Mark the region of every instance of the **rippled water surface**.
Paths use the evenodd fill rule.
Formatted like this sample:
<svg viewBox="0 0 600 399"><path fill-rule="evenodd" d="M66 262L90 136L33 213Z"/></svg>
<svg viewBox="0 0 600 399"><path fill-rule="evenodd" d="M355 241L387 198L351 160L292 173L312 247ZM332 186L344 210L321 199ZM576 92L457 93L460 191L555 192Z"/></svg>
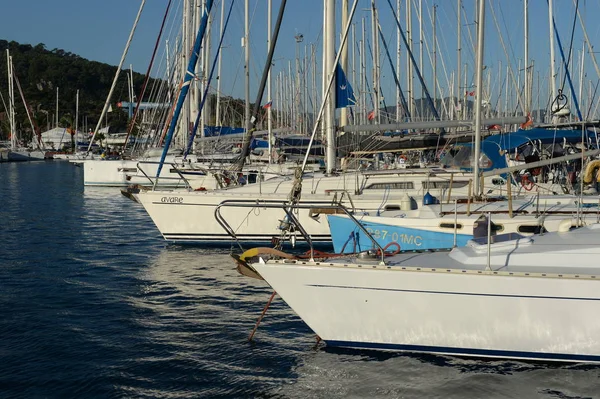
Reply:
<svg viewBox="0 0 600 399"><path fill-rule="evenodd" d="M329 349L316 343L314 335L279 298L275 300L251 344L246 340L272 291L264 283L237 275L227 250L167 245L139 204L129 201L115 188L83 188L83 170L65 162L53 161L40 163L0 164L0 373L0 398L111 397L158 398L225 397L296 398L316 397L449 398L600 398L600 368L593 366L509 362Z"/></svg>

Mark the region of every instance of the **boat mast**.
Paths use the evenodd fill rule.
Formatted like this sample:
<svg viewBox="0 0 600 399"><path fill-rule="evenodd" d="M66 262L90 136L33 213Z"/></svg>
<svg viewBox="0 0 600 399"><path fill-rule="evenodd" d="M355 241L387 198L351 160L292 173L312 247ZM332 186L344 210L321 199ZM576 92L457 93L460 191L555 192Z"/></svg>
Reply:
<svg viewBox="0 0 600 399"><path fill-rule="evenodd" d="M373 92L374 114L374 120L378 123L380 123L380 113L379 106L380 102L379 95L379 76L378 43L377 27L378 23L377 18L377 11L375 7L375 0L371 0L371 10L372 18L371 22L372 28L372 55L373 69L372 73L373 81Z"/></svg>
<svg viewBox="0 0 600 399"><path fill-rule="evenodd" d="M222 126L220 111L220 104L221 82L221 76L222 56L222 52L219 52L218 63L217 82L216 105L216 112L215 110L216 117L215 126ZM224 11L225 1L222 1L221 4L220 27L220 37L223 37L224 23Z"/></svg>
<svg viewBox="0 0 600 399"><path fill-rule="evenodd" d="M523 4L524 8L524 64L525 78L524 82L525 100L525 113L529 113L531 108L530 76L529 75L529 43L528 39L529 33L529 21L528 6L529 0L524 0Z"/></svg>
<svg viewBox="0 0 600 399"><path fill-rule="evenodd" d="M183 104L185 101L190 88L190 81L193 79L195 66L198 60L202 42L206 29L207 20L212 8L213 0L206 0L206 6L202 11L203 14L200 26L194 42L193 51L192 49L190 60L183 78L176 106L171 119L168 131L165 138L165 142L160 162L157 168L156 177L157 178L159 177L169 148L171 143L174 131L177 125ZM155 179L155 186L158 180L158 179Z"/></svg>
<svg viewBox="0 0 600 399"><path fill-rule="evenodd" d="M182 46L182 61L180 65L182 75L185 75L186 73L190 58L190 53L191 31L192 22L190 14L190 0L184 0L183 5L183 23ZM182 118L179 127L179 133L177 136L177 146L180 148L185 148L189 131L191 112L190 102L191 97L185 101L183 105ZM196 82L192 82L193 87L196 87ZM195 74L195 68L193 72Z"/></svg>
<svg viewBox="0 0 600 399"><path fill-rule="evenodd" d="M246 135L250 134L250 105L249 70L249 60L250 56L249 35L249 0L245 0L245 13L244 17L245 29L244 36L245 60L244 68L245 72L245 127ZM248 156L250 154L244 154L244 156Z"/></svg>
<svg viewBox="0 0 600 399"><path fill-rule="evenodd" d="M419 0L418 7L419 36L419 67L420 71L424 71L424 62L423 39L423 27L422 0ZM420 96L421 100L419 103L419 115L422 121L424 117L423 101L422 100L424 96L424 88L425 87L421 86ZM435 91L435 85L434 88Z"/></svg>
<svg viewBox="0 0 600 399"><path fill-rule="evenodd" d="M460 98L462 97L461 90L461 81L462 77L461 70L461 53L462 47L461 28L462 24L461 20L462 12L462 0L457 0L457 16L458 14L457 23L457 59L456 90L456 101L459 106L457 114L457 119L461 121L463 114L464 116L463 109L467 107L465 103L461 104ZM466 91L466 88L462 89Z"/></svg>
<svg viewBox="0 0 600 399"><path fill-rule="evenodd" d="M16 128L15 117L14 94L14 87L13 72L12 57L10 56L9 49L6 49L7 59L8 86L9 104L9 110L8 108L9 116L10 135L11 141L11 148L14 152L17 148L17 141Z"/></svg>
<svg viewBox="0 0 600 399"><path fill-rule="evenodd" d="M279 11L272 36L269 50L263 71L252 113L250 120L250 129L245 133L242 145L242 151L235 166L235 170L241 171L243 167L246 158L249 154L249 150L252 137L252 129L256 124L267 80L269 68L273 60L273 55L280 29L281 24L287 1L288 0L282 0L279 9Z"/></svg>
<svg viewBox="0 0 600 399"><path fill-rule="evenodd" d="M407 58L407 88L409 92L409 112L411 116L414 116L415 100L413 80L413 64L408 56ZM406 25L407 51L412 52L413 48L412 31L412 7L411 0L406 0Z"/></svg>
<svg viewBox="0 0 600 399"><path fill-rule="evenodd" d="M554 33L553 26L554 17L553 10L553 0L548 0L548 8L549 24L550 46L550 57L551 67L550 76L551 86L550 101L553 101L557 94L555 76L556 76L555 55Z"/></svg>
<svg viewBox="0 0 600 399"><path fill-rule="evenodd" d="M72 143L76 144L74 145L71 151L76 152L77 143L78 129L79 108L79 88L76 92L76 109L75 122L74 127L75 125L75 130L72 136Z"/></svg>
<svg viewBox="0 0 600 399"><path fill-rule="evenodd" d="M325 38L324 37L326 69L327 77L326 81L329 82L331 78L331 74L334 74L335 50L335 1L331 0L324 0L326 11ZM326 172L330 175L335 169L336 156L335 127L335 90L329 90L327 100L325 123L325 127L327 135Z"/></svg>
<svg viewBox="0 0 600 399"><path fill-rule="evenodd" d="M400 34L400 29L398 26L396 31L397 43L396 66L396 79L399 83L400 80L401 60L401 47L400 43L401 39ZM400 86L396 84L396 121L399 122L401 117L400 96ZM397 15L400 16L400 0L397 0L396 3Z"/></svg>
<svg viewBox="0 0 600 399"><path fill-rule="evenodd" d="M579 8L577 8L577 13L581 28L584 35L585 41L587 45L589 54L590 54L592 60L597 74L600 79L600 68L598 65L596 58L595 53L593 50L593 46L590 41L587 32L584 22L581 16ZM576 0L574 0L575 6L576 4Z"/></svg>
<svg viewBox="0 0 600 399"><path fill-rule="evenodd" d="M271 73L272 66L268 64L267 91L267 103L271 105L267 108L268 148L268 162L272 164L273 158L273 150L272 146L273 142L272 125L272 99L271 86L272 82ZM268 4L267 19L268 19L267 26L268 33L267 36L267 52L270 48L272 28L272 0L268 0Z"/></svg>
<svg viewBox="0 0 600 399"><path fill-rule="evenodd" d="M340 62L342 71L348 75L348 47L345 42L340 49L341 53ZM341 21L341 27L346 26L348 19L348 0L342 0ZM343 106L340 110L340 126L346 126L348 123L347 108Z"/></svg>
<svg viewBox="0 0 600 399"><path fill-rule="evenodd" d="M198 109L201 114L201 130L200 135L203 139L205 136L205 126L210 119L209 118L212 113L209 93L210 88L209 75L211 68L211 45L212 17L209 13L208 18L206 32L206 37L203 54L204 56L204 62L201 77L201 89L198 97L198 102L204 101L205 103L206 111ZM196 30L200 24L200 13L198 8L196 11ZM206 4L206 0L202 0L203 8ZM205 149L202 145L202 152L203 154ZM202 96L206 96L207 98L203 100ZM200 108L200 104L196 106Z"/></svg>
<svg viewBox="0 0 600 399"><path fill-rule="evenodd" d="M194 72L196 78L194 79L193 83L192 92L190 98L191 105L190 122L188 126L188 133L189 131L189 126L196 120L198 115L200 112L200 105L202 93L204 92L205 76L205 72L206 50L210 36L210 15L207 23L205 43L201 49L200 61L196 65ZM199 28L201 16L201 11L205 4L205 0L192 0L190 6L191 6L190 19L190 30L196 32ZM202 112L200 122L200 137L204 137L204 117L207 112ZM186 136L186 144L184 144L184 150L187 154L189 150L193 151L196 143L192 143L192 149L187 148L188 139ZM201 152L204 153L204 142L201 143ZM191 35L189 37L191 41Z"/></svg>
<svg viewBox="0 0 600 399"><path fill-rule="evenodd" d="M433 101L435 106L437 107L438 90L437 71L437 34L436 30L437 24L437 8L438 6L434 4L432 7L433 11L432 23L433 25L432 29L433 33L433 68L432 66L433 72ZM441 101L443 106L443 94L442 92Z"/></svg>
<svg viewBox="0 0 600 399"><path fill-rule="evenodd" d="M88 154L91 150L92 144L102 122L102 118L106 115L110 102L113 93L115 89L119 74L123 65L126 56L133 37L142 12L145 4L147 0L142 0L140 7L132 28L119 64L116 70L111 87L100 116L97 123L95 128L87 150Z"/></svg>
<svg viewBox="0 0 600 399"><path fill-rule="evenodd" d="M481 192L479 173L479 165L481 138L481 119L482 97L483 92L482 87L483 65L484 43L484 28L485 6L485 0L478 0L478 4L477 37L476 80L475 111L475 136L473 166L474 176L474 190L475 196L479 197Z"/></svg>

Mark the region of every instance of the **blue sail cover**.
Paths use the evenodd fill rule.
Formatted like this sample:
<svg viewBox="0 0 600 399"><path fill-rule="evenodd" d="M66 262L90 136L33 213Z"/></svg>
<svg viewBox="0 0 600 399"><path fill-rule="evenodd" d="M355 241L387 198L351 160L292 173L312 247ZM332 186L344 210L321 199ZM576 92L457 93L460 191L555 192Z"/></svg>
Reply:
<svg viewBox="0 0 600 399"><path fill-rule="evenodd" d="M339 62L336 67L336 108L344 108L356 104L356 100L353 89L348 80Z"/></svg>
<svg viewBox="0 0 600 399"><path fill-rule="evenodd" d="M571 130L534 128L529 130L519 130L513 133L492 135L488 137L481 142L481 151L489 160L491 164L487 167L482 167L480 171L487 171L495 169L507 167L506 159L503 155L507 152L513 151L517 148L529 142L535 142L543 144L561 143L577 143L582 141L582 130ZM594 148L596 144L596 134L592 131L584 131L584 140ZM473 147L472 142L460 145L463 147ZM464 170L472 170L472 167L460 167Z"/></svg>
<svg viewBox="0 0 600 399"><path fill-rule="evenodd" d="M240 128L225 126L205 126L204 131L204 137L212 137L232 135L243 135L245 132L245 128Z"/></svg>

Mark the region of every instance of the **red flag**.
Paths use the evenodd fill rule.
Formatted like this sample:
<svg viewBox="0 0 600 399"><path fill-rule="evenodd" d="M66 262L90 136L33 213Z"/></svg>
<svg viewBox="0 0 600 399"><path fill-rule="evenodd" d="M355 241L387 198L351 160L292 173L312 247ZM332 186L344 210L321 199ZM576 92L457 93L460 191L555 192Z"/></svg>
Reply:
<svg viewBox="0 0 600 399"><path fill-rule="evenodd" d="M375 118L375 114L374 110L370 112L369 113L367 116L368 120L373 120Z"/></svg>
<svg viewBox="0 0 600 399"><path fill-rule="evenodd" d="M272 104L272 101L270 101L262 106L264 107L262 108L266 109L271 108Z"/></svg>

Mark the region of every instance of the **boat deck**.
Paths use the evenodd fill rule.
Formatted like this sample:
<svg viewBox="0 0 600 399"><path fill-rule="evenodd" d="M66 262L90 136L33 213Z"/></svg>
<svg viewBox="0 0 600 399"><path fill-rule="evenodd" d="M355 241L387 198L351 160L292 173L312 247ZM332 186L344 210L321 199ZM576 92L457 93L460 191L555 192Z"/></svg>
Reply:
<svg viewBox="0 0 600 399"><path fill-rule="evenodd" d="M570 231L525 237L503 240L501 235L494 237L495 241L489 245L489 269L488 265L488 247L486 239L471 240L467 246L448 250L416 251L406 251L385 258L385 264L381 264L381 258L372 256L335 258L324 262L315 262L314 265L323 266L386 269L402 268L403 270L426 271L458 271L493 272L544 275L554 275L558 277L577 276L600 279L600 247L597 242L600 235L600 224L595 224ZM541 264L539 257L540 251L547 255ZM296 262L306 265L312 265L312 262ZM284 263L291 263L288 259Z"/></svg>

